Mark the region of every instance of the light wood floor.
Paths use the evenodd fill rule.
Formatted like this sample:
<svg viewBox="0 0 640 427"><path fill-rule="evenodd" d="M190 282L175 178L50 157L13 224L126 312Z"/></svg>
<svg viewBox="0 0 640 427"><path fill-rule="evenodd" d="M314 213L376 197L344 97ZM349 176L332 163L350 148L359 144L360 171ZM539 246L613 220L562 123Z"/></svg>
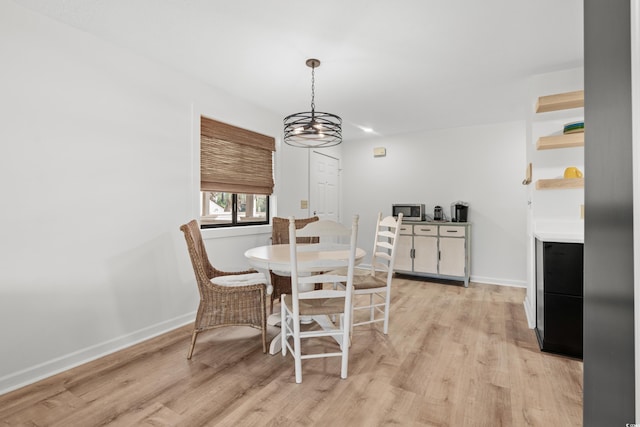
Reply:
<svg viewBox="0 0 640 427"><path fill-rule="evenodd" d="M392 306L392 319L388 336L382 335L380 325L359 327L355 332L351 349L348 380L340 380L338 358L303 361L303 384L295 384L292 358L262 354L258 331L248 328L227 328L201 334L191 361L186 360L191 327L185 327L0 397L0 425L57 426L137 425L216 426L270 426L293 425L334 426L582 426L582 361L539 352L534 331L527 328L523 309L524 289L472 284L466 289L457 285L433 283L396 278ZM270 337L278 332L274 327L269 332Z"/></svg>

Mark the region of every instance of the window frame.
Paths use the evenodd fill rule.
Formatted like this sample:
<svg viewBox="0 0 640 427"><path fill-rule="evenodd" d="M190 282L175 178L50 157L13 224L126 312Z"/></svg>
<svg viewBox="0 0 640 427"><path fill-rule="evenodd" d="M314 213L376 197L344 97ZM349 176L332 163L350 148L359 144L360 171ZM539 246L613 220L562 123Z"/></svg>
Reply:
<svg viewBox="0 0 640 427"><path fill-rule="evenodd" d="M266 200L266 206L265 219L262 221L238 221L238 194L242 193L228 193L232 195L232 199L231 222L212 224L204 224L200 221L200 229L210 229L234 227L238 227L262 225L270 225L271 221L270 210L270 196L265 194ZM202 212L200 212L199 218L202 219Z"/></svg>

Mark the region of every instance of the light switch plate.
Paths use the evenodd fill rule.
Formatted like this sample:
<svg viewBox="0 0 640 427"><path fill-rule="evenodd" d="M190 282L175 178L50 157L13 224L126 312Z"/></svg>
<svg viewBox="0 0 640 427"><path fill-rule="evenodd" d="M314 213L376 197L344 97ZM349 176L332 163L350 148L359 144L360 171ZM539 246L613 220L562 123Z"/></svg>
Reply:
<svg viewBox="0 0 640 427"><path fill-rule="evenodd" d="M373 150L374 153L374 157L382 157L386 156L386 148L382 147L377 147Z"/></svg>
<svg viewBox="0 0 640 427"><path fill-rule="evenodd" d="M306 200L301 200L300 203L300 209L308 209L308 201Z"/></svg>

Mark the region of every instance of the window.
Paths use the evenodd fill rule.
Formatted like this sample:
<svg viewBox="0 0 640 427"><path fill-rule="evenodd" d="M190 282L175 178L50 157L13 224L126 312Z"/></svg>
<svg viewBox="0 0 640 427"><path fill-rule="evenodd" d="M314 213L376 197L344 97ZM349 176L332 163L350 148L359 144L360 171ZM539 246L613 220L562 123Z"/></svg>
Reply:
<svg viewBox="0 0 640 427"><path fill-rule="evenodd" d="M269 197L265 195L229 193L221 192L201 192L201 225L205 227L229 225L244 225L269 224Z"/></svg>
<svg viewBox="0 0 640 427"><path fill-rule="evenodd" d="M275 148L274 138L236 127L201 116L201 224L202 228L264 224L269 224L269 196L273 190L273 152Z"/></svg>

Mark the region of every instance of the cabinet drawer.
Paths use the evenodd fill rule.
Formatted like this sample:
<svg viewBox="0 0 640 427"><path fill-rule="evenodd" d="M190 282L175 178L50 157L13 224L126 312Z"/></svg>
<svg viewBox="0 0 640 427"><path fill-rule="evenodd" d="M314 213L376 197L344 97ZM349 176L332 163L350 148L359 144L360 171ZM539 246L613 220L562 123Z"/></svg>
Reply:
<svg viewBox="0 0 640 427"><path fill-rule="evenodd" d="M409 225L401 224L399 234L405 235L409 235L413 234L413 225Z"/></svg>
<svg viewBox="0 0 640 427"><path fill-rule="evenodd" d="M438 234L438 226L434 225L415 225L414 228L414 235L433 236L437 236Z"/></svg>
<svg viewBox="0 0 640 427"><path fill-rule="evenodd" d="M440 226L440 228L439 235L445 237L465 237L465 227L455 226Z"/></svg>

